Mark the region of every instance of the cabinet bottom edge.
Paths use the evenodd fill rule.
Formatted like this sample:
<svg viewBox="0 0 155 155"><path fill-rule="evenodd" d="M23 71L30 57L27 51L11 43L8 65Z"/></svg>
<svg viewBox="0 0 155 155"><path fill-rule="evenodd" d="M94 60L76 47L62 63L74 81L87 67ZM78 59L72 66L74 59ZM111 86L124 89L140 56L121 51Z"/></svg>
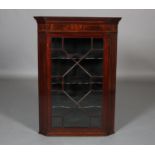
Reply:
<svg viewBox="0 0 155 155"><path fill-rule="evenodd" d="M48 131L50 132L45 132L39 131L39 134L46 136L109 136L115 133L114 131L104 132L54 132Z"/></svg>

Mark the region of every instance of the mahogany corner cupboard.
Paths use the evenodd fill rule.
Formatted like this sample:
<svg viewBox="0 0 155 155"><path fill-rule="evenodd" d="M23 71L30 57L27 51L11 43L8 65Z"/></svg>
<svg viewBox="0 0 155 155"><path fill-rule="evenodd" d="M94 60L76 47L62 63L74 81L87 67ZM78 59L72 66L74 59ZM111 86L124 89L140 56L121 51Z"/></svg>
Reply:
<svg viewBox="0 0 155 155"><path fill-rule="evenodd" d="M98 136L114 134L114 122L115 100L116 70L117 40L117 35L118 23L121 18L107 17L33 17L36 19L38 26L38 70L39 92L39 133L50 136Z"/></svg>

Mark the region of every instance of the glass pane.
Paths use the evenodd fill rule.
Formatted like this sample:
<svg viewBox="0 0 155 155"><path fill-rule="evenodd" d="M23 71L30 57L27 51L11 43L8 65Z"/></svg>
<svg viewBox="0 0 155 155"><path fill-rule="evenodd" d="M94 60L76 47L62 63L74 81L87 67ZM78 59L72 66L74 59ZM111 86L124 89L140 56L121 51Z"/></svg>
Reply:
<svg viewBox="0 0 155 155"><path fill-rule="evenodd" d="M52 117L52 126L56 128L57 127L62 127L62 117L58 117L60 116L56 117Z"/></svg>
<svg viewBox="0 0 155 155"><path fill-rule="evenodd" d="M64 93L63 91L56 91L58 92L54 91L56 92L52 92L52 105L54 109L53 110L53 115L56 115L57 117L58 113L57 109L60 109L67 108L65 109L70 108L75 108L78 106L72 102ZM58 114L61 115L61 114L62 113Z"/></svg>
<svg viewBox="0 0 155 155"><path fill-rule="evenodd" d="M90 88L90 84L64 84L64 89L67 94L68 92L68 95L74 99L74 100L79 101L83 96L89 92Z"/></svg>
<svg viewBox="0 0 155 155"><path fill-rule="evenodd" d="M103 64L103 60L101 59L93 59L95 60L89 59L85 59L80 62L81 66L83 66L86 70L86 71L92 75L93 76L102 76Z"/></svg>
<svg viewBox="0 0 155 155"><path fill-rule="evenodd" d="M92 127L96 127L96 128L101 126L101 117L91 117L91 125Z"/></svg>
<svg viewBox="0 0 155 155"><path fill-rule="evenodd" d="M67 58L67 57L64 51L62 50L52 50L51 54L52 56L51 55L52 59L63 59Z"/></svg>
<svg viewBox="0 0 155 155"><path fill-rule="evenodd" d="M103 49L103 39L101 38L94 38L93 41L93 48L96 49Z"/></svg>
<svg viewBox="0 0 155 155"><path fill-rule="evenodd" d="M52 38L52 44L51 42L52 48L52 49L57 48L62 48L62 38Z"/></svg>
<svg viewBox="0 0 155 155"><path fill-rule="evenodd" d="M103 109L103 89L102 91L103 85L103 51L104 51L103 47L104 43L102 38L52 38L51 60L52 62L51 88L52 108L51 106L52 111L52 115L51 124L53 128L80 127L91 128L100 128L102 123L102 117L101 117Z"/></svg>
<svg viewBox="0 0 155 155"><path fill-rule="evenodd" d="M89 125L89 117L85 112L78 108L72 108L64 117L64 127L88 127Z"/></svg>
<svg viewBox="0 0 155 155"><path fill-rule="evenodd" d="M103 50L91 50L90 52L86 57L86 59L103 59Z"/></svg>
<svg viewBox="0 0 155 155"><path fill-rule="evenodd" d="M52 75L55 76L63 76L67 70L71 68L74 64L75 63L71 60L67 59L53 59L52 62L52 67L53 65L52 70Z"/></svg>
<svg viewBox="0 0 155 155"><path fill-rule="evenodd" d="M64 41L64 48L72 58L80 58L86 54L89 50L91 47L91 39L89 38L65 38Z"/></svg>
<svg viewBox="0 0 155 155"><path fill-rule="evenodd" d="M84 82L82 83L87 82L89 82L90 76L88 75L90 74L86 72L88 71L84 71L86 70L82 68L77 65L73 68L73 69L68 72L64 77L65 82L79 83Z"/></svg>

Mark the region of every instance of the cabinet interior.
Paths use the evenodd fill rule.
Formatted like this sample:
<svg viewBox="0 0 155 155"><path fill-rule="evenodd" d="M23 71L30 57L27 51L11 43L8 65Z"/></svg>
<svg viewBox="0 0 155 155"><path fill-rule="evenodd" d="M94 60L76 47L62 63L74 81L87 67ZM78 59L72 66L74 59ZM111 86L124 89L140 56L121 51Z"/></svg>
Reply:
<svg viewBox="0 0 155 155"><path fill-rule="evenodd" d="M51 75L51 106L52 112L51 127L55 128L76 127L101 128L103 119L101 121L103 109L102 104L103 106L103 64L104 58L103 60L104 46L104 39L102 38L84 37L86 38L60 37L51 37L51 62L52 66Z"/></svg>

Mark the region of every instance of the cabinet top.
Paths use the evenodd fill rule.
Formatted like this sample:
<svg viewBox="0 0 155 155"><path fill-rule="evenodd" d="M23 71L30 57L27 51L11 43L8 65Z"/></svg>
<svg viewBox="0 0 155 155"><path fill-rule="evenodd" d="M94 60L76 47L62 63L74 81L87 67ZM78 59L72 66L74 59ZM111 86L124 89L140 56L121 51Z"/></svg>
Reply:
<svg viewBox="0 0 155 155"><path fill-rule="evenodd" d="M114 24L118 24L118 23L121 19L121 17L64 17L48 16L35 16L34 18L36 19L37 23L41 24L48 23L54 23L69 22L78 22L91 23L95 22L96 23Z"/></svg>

